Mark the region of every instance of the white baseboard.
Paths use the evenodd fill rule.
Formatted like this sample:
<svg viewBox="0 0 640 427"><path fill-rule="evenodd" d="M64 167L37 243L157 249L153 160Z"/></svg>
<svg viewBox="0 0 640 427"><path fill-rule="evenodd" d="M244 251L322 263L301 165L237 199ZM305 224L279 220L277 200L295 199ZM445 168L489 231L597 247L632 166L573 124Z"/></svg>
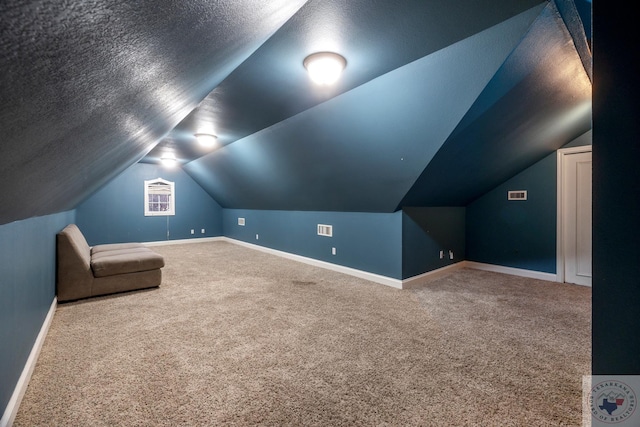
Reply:
<svg viewBox="0 0 640 427"><path fill-rule="evenodd" d="M13 423L17 414L21 402L27 389L28 384L36 365L37 360L51 324L57 307L57 299L55 296L42 326L34 344L8 404L0 421L0 427L10 427Z"/></svg>
<svg viewBox="0 0 640 427"><path fill-rule="evenodd" d="M221 237L220 240L283 257L289 259L324 268L399 289L411 289L423 285L429 281L464 267L491 271L520 276L540 279L545 280L555 281L556 275L553 274L500 266L466 261L462 261L434 270L402 280L376 274L319 260L290 253L254 244L226 237Z"/></svg>
<svg viewBox="0 0 640 427"><path fill-rule="evenodd" d="M462 261L452 264L411 277L407 279L402 280L402 289L409 289L421 286L422 285L429 281L440 277L461 268L465 267L465 261Z"/></svg>
<svg viewBox="0 0 640 427"><path fill-rule="evenodd" d="M226 238L219 236L217 237L208 237L202 238L182 239L170 240L147 242L142 242L146 246L159 246L179 244L200 243L224 240Z"/></svg>
<svg viewBox="0 0 640 427"><path fill-rule="evenodd" d="M424 283L461 268L470 268L550 281L557 281L557 275L555 274L502 266L469 261L462 261L434 270L402 280L332 263L298 255L250 243L223 236L215 237L147 242L143 244L150 246L155 246L216 241L224 241L311 265L342 273L399 289L408 289L420 286Z"/></svg>
<svg viewBox="0 0 640 427"><path fill-rule="evenodd" d="M464 261L464 267L507 274L536 279L557 282L557 274L536 271L502 266L469 261Z"/></svg>
<svg viewBox="0 0 640 427"><path fill-rule="evenodd" d="M338 272L346 274L402 290L403 285L403 281L401 280L364 271L327 262L282 251L226 237L222 239L231 243L279 256L285 258Z"/></svg>

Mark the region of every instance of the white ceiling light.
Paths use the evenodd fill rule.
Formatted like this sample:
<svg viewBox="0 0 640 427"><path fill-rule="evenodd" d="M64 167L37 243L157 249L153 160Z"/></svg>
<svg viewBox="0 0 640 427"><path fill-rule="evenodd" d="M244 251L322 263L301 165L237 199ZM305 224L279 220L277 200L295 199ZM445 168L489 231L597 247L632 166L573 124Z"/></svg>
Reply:
<svg viewBox="0 0 640 427"><path fill-rule="evenodd" d="M174 154L170 152L165 152L161 157L161 163L165 166L170 167L174 167L177 163L177 159L176 159Z"/></svg>
<svg viewBox="0 0 640 427"><path fill-rule="evenodd" d="M195 136L197 140L202 146L207 147L212 147L216 144L217 140L217 136L212 134L200 133L196 133Z"/></svg>
<svg viewBox="0 0 640 427"><path fill-rule="evenodd" d="M325 86L335 83L338 79L346 66L346 62L345 58L338 54L330 52L320 52L309 55L305 59L303 64L309 73L311 80L316 84Z"/></svg>

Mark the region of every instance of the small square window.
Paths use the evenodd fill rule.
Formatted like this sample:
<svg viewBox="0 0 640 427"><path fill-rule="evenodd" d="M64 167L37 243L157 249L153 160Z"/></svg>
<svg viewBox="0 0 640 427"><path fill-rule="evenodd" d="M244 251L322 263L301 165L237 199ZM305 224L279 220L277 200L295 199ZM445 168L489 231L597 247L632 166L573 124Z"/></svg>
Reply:
<svg viewBox="0 0 640 427"><path fill-rule="evenodd" d="M175 215L175 187L174 183L160 178L153 180L148 180L144 181L144 196L145 216L160 216Z"/></svg>

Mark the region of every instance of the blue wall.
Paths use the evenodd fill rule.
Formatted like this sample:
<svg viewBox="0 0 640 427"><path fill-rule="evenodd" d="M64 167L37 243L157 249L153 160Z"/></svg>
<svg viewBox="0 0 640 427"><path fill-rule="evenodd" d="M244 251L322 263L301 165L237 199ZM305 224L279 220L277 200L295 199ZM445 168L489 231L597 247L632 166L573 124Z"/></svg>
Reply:
<svg viewBox="0 0 640 427"><path fill-rule="evenodd" d="M75 211L61 213L14 222L0 226L0 417L6 408L51 305L55 295L56 249L56 234L67 225L75 221Z"/></svg>
<svg viewBox="0 0 640 427"><path fill-rule="evenodd" d="M557 154L554 152L479 198L467 206L466 226L467 260L556 274L557 217ZM567 144L563 148L587 145L591 145L592 132L589 131ZM528 201L507 201L507 190L528 190Z"/></svg>
<svg viewBox="0 0 640 427"><path fill-rule="evenodd" d="M556 273L556 217L557 211L556 154L553 153L484 195L467 206L467 259L472 261L550 273ZM528 190L527 201L507 201L507 190Z"/></svg>
<svg viewBox="0 0 640 427"><path fill-rule="evenodd" d="M190 177L179 167L170 169L157 165L139 163L132 166L82 203L77 208L77 223L90 245L136 241L143 242L220 236L222 232L222 208ZM158 177L175 182L175 216L144 216L144 181ZM190 234L191 229L195 229L195 235ZM200 232L205 228L205 234Z"/></svg>
<svg viewBox="0 0 640 427"><path fill-rule="evenodd" d="M402 213L311 212L307 211L275 211L223 209L223 234L230 238L286 252L398 279L402 279ZM333 237L317 236L317 224L333 225ZM245 226L238 226L238 217L245 218ZM336 247L336 255L332 255L331 249Z"/></svg>
<svg viewBox="0 0 640 427"><path fill-rule="evenodd" d="M403 209L402 244L403 279L408 278L455 263L465 260L465 207L408 207ZM444 251L444 258L440 259L440 251ZM453 251L453 260L449 256L449 251Z"/></svg>

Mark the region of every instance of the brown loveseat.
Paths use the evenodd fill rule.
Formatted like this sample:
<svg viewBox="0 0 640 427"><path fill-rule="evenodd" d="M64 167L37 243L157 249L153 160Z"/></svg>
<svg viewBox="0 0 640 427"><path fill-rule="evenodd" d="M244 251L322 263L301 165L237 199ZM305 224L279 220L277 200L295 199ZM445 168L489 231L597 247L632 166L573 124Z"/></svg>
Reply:
<svg viewBox="0 0 640 427"><path fill-rule="evenodd" d="M162 256L140 243L107 244L90 247L80 230L75 224L70 224L57 234L57 298L59 302L74 300L89 297L133 290L157 287L161 284L161 269L164 265L164 260Z"/></svg>

